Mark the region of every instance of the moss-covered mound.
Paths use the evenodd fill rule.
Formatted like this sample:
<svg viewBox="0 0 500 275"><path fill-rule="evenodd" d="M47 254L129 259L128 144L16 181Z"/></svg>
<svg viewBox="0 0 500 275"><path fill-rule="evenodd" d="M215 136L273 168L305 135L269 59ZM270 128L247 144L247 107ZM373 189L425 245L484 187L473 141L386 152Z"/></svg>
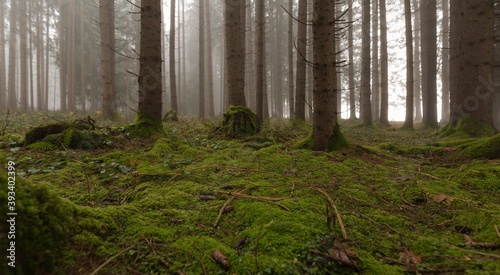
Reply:
<svg viewBox="0 0 500 275"><path fill-rule="evenodd" d="M70 268L75 262L77 255L73 248L86 246L85 242L91 237L96 238L94 234L86 230L97 226L100 222L92 218L89 211L76 205L69 201L60 197L56 192L52 191L52 185L45 183L34 184L18 177L15 178L15 184L8 189L7 174L3 169L0 173L0 181L2 188L0 195L0 207L2 213L13 213L17 215L9 215L5 218L13 221L8 223L10 228L5 228L6 221L3 222L1 235L5 235L1 239L2 255L6 252L6 248L15 247L15 253L9 252L11 259L3 255L0 270L0 274L50 274L55 271L59 273ZM15 267L7 265L7 262L14 262ZM12 184L12 179L9 174L9 180ZM15 203L8 205L8 201Z"/></svg>
<svg viewBox="0 0 500 275"><path fill-rule="evenodd" d="M475 119L469 116L466 116L461 119L455 127L452 123L450 123L440 130L438 133L440 137L451 139L459 139L483 137L491 136L495 133L494 129L490 126Z"/></svg>
<svg viewBox="0 0 500 275"><path fill-rule="evenodd" d="M237 138L256 134L259 130L256 115L252 110L244 106L235 106L231 105L223 116L223 120L221 124L217 129L223 135L229 138Z"/></svg>
<svg viewBox="0 0 500 275"><path fill-rule="evenodd" d="M341 131L338 123L334 128L333 132L329 140L328 149L328 151L335 151L340 149L343 148L349 147L349 144L347 140ZM299 141L293 145L293 148L298 149L313 149L314 147L314 131L311 131L309 135L304 139Z"/></svg>
<svg viewBox="0 0 500 275"><path fill-rule="evenodd" d="M467 144L465 145L463 151L462 149L462 154L468 157L473 158L496 159L500 158L500 133L490 138L481 139Z"/></svg>
<svg viewBox="0 0 500 275"><path fill-rule="evenodd" d="M25 144L26 146L43 140L43 139L49 135L58 134L59 134L68 129L71 128L71 123L65 122L57 122L55 123L50 123L52 124L38 126L33 128L25 134Z"/></svg>
<svg viewBox="0 0 500 275"><path fill-rule="evenodd" d="M134 137L147 138L152 137L159 134L163 134L164 130L161 121L156 121L152 119L145 117L139 115L139 116L133 125L132 123L128 128L128 129L130 136Z"/></svg>
<svg viewBox="0 0 500 275"><path fill-rule="evenodd" d="M174 110L169 110L164 116L162 120L164 121L162 122L173 122L178 121L178 119L177 112Z"/></svg>

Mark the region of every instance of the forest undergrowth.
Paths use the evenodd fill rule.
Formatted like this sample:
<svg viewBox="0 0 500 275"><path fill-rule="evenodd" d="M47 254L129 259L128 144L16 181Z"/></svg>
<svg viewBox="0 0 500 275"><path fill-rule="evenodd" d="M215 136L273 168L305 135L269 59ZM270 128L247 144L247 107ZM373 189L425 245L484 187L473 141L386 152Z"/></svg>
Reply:
<svg viewBox="0 0 500 275"><path fill-rule="evenodd" d="M397 123L390 127L363 128L356 122L342 122L342 130L350 144L349 148L327 153L292 148L295 143L307 136L311 129L308 125L292 128L286 120L269 122L258 135L238 140L223 139L216 131L219 121L180 117L180 121L164 124L165 134L145 139L130 138L126 130L127 121L108 122L93 117L96 134L103 138L101 145L89 150L67 148L64 134L58 147L24 146L26 133L33 127L60 121L91 121L74 115L29 115L11 114L0 141L2 168L9 160L16 163L17 248L16 269L8 268L5 262L6 238L2 238L2 274L322 274L498 274L500 270L500 156L471 154L485 149L483 145L500 146L499 135L481 139L443 139L433 130L400 131ZM6 173L2 171L1 213L7 213Z"/></svg>

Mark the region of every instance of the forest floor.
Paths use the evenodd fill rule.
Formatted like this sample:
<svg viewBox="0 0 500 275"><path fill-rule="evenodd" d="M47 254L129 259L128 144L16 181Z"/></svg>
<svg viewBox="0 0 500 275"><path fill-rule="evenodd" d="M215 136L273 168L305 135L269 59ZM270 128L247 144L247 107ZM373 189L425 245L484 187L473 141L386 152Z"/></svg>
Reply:
<svg viewBox="0 0 500 275"><path fill-rule="evenodd" d="M76 115L17 115L10 116L0 143L1 162L15 161L18 218L17 229L19 242L17 263L26 275L30 272L66 274L236 274L500 274L500 159L469 158L461 154L461 145L471 141L441 140L434 130L400 131L396 122L392 127L361 128L356 122L343 122L342 130L350 143L350 148L331 153L291 149L293 144L308 135L310 127L290 128L287 121L274 121L265 127L258 136L241 140L225 140L213 131L219 121L184 118L179 122L165 124L165 135L147 139L128 138L125 128L127 121L109 122L98 119L95 123L108 140L99 149L86 150L22 147L24 135L31 127L56 121L78 119ZM0 194L2 214L7 204L6 194Z"/></svg>

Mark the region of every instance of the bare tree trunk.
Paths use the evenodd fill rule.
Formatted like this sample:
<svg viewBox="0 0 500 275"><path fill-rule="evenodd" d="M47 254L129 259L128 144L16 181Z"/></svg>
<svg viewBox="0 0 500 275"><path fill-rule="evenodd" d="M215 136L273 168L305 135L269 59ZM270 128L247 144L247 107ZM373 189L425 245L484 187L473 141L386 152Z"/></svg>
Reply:
<svg viewBox="0 0 500 275"><path fill-rule="evenodd" d="M405 0L404 3L405 20L406 42L406 74L406 110L406 114L405 121L402 128L409 129L413 129L413 108L414 110L413 102L414 98L413 91L413 65L413 37L411 19L411 7L410 0Z"/></svg>
<svg viewBox="0 0 500 275"><path fill-rule="evenodd" d="M114 116L116 111L116 105L115 100L116 96L115 85L115 58L113 50L115 45L114 30L114 1L100 0L100 18L101 48L101 67L102 89L102 108L104 116L110 118Z"/></svg>
<svg viewBox="0 0 500 275"><path fill-rule="evenodd" d="M307 66L306 71L306 84L307 82L306 90L307 102L306 100L307 110L307 116L309 119L313 119L313 109L312 107L314 103L313 100L313 70L312 66ZM313 62L313 37L312 24L310 24L308 28L307 39L307 50L306 48L307 56L306 54L308 62ZM308 22L312 22L313 12L313 0L308 0Z"/></svg>
<svg viewBox="0 0 500 275"><path fill-rule="evenodd" d="M306 26L307 18L307 0L299 0L298 15L298 21L297 48L298 53L296 56L297 69L296 72L296 84L294 117L298 119L305 120L305 112L306 90L306 58L307 54L306 50L307 44L307 24Z"/></svg>
<svg viewBox="0 0 500 275"><path fill-rule="evenodd" d="M414 18L414 46L414 94L415 116L415 121L422 121L422 109L421 90L422 92L421 83L421 58L420 49L421 39L420 18L421 14L419 4L417 0L413 0Z"/></svg>
<svg viewBox="0 0 500 275"><path fill-rule="evenodd" d="M9 63L8 68L9 66L8 73L8 95L7 99L8 103L8 107L13 109L17 109L17 98L16 75L16 51L17 25L17 1L12 1L11 3L10 16L9 21L10 19L9 46Z"/></svg>
<svg viewBox="0 0 500 275"><path fill-rule="evenodd" d="M364 125L368 126L372 125L371 97L370 82L370 16L370 0L363 0L362 9L362 53L361 76L361 89L363 121Z"/></svg>
<svg viewBox="0 0 500 275"><path fill-rule="evenodd" d="M32 112L34 109L35 102L34 99L34 80L33 59L33 51L34 51L33 47L34 41L33 43L32 18L32 11L31 4L28 4L28 9L27 18L28 22L29 38L27 50L29 50L27 52L29 56L29 89L29 93L30 99L28 103L28 110Z"/></svg>
<svg viewBox="0 0 500 275"><path fill-rule="evenodd" d="M349 81L348 79L349 91L349 102L350 114L349 119L356 119L356 101L355 94L354 71L354 53L353 44L354 30L352 25L348 30L348 52L349 62L348 73ZM352 6L353 4L353 0L349 0L348 7L349 5L348 12L348 22L353 22L353 10Z"/></svg>
<svg viewBox="0 0 500 275"><path fill-rule="evenodd" d="M35 40L36 48L36 58L37 62L36 66L37 78L37 109L39 111L43 111L44 90L43 75L43 39L42 18L41 20L42 14L42 0L36 0L36 42Z"/></svg>
<svg viewBox="0 0 500 275"><path fill-rule="evenodd" d="M182 75L183 83L182 87L185 90L181 91L182 95L183 108L184 112L187 112L187 84L186 63L186 53L185 32L185 28L186 24L185 17L185 2L186 1L182 0L182 51Z"/></svg>
<svg viewBox="0 0 500 275"><path fill-rule="evenodd" d="M437 93L436 89L437 51L437 41L436 24L437 20L436 16L436 0L423 1L420 9L422 18L421 19L421 29L422 41L421 45L422 63L422 88L423 110L423 119L422 121L425 127L435 128L438 126L437 121Z"/></svg>
<svg viewBox="0 0 500 275"><path fill-rule="evenodd" d="M212 118L215 114L214 107L214 98L213 75L213 71L212 48L212 43L211 38L212 40L211 30L210 7L210 0L207 0L205 4L206 4L205 8L206 28L206 34L205 38L206 44L206 58L207 80L206 84L207 88L208 97L207 104L208 102L207 115Z"/></svg>
<svg viewBox="0 0 500 275"><path fill-rule="evenodd" d="M27 55L27 14L27 5L26 1L20 1L19 12L19 18L20 44L20 49L19 47L20 55L20 111L27 111L28 107L28 89L27 85L28 79L28 73L27 62L28 64Z"/></svg>
<svg viewBox="0 0 500 275"><path fill-rule="evenodd" d="M388 74L388 63L387 40L387 31L386 8L386 0L380 0L380 27L381 35L380 33L381 41L381 52L380 56L381 60L381 66L380 70L381 74L381 82L380 115L380 123L384 125L389 125L388 114L389 107ZM411 14L409 14L409 19L411 20ZM411 108L413 108L413 98L412 103ZM411 21L410 25L411 28ZM413 80L412 83L413 86Z"/></svg>
<svg viewBox="0 0 500 275"><path fill-rule="evenodd" d="M182 43L181 36L182 32L181 28L184 28L181 21L181 3L182 2L178 1L177 6L177 27L178 25L177 32L177 59L178 57L177 66L177 100L178 108L177 113L181 113L183 103L182 102L182 97L180 96L183 92L184 86L183 88L182 76L181 69L182 71L181 64L182 64L181 60L182 52L183 48L181 47Z"/></svg>
<svg viewBox="0 0 500 275"><path fill-rule="evenodd" d="M170 13L170 24L169 47L169 59L170 81L171 109L178 113L177 90L176 81L175 46L175 0L171 0Z"/></svg>
<svg viewBox="0 0 500 275"><path fill-rule="evenodd" d="M275 113L276 117L281 118L283 117L283 61L284 61L283 57L284 55L282 41L283 41L282 34L281 23L282 25L282 17L281 6L275 5L275 11L276 15L275 16L276 21L275 36L274 67L273 71L274 89L273 88L274 99Z"/></svg>
<svg viewBox="0 0 500 275"><path fill-rule="evenodd" d="M199 0L199 58L199 118L204 118L205 114L205 90L204 92L205 86L204 82L205 76L205 46L204 39L205 41L204 26L204 14L205 16L204 7L204 0Z"/></svg>
<svg viewBox="0 0 500 275"><path fill-rule="evenodd" d="M47 3L46 12L46 33L45 44L46 42L45 49L45 60L46 58L45 67L45 95L44 106L43 110L48 112L49 92L49 81L50 73L49 69L50 59L50 41L49 37L50 29L50 16L49 7ZM55 72L54 75L56 75ZM55 80L54 83L55 85ZM55 98L55 93L54 96Z"/></svg>
<svg viewBox="0 0 500 275"><path fill-rule="evenodd" d="M5 42L5 37L4 24L0 24L0 80L0 110L4 110L7 106L6 101L7 97L6 82L6 69L5 62L6 58L5 47L4 48ZM0 22L5 22L5 1L0 1Z"/></svg>
<svg viewBox="0 0 500 275"><path fill-rule="evenodd" d="M441 114L442 116L441 121L445 123L449 122L450 104L450 99L449 66L449 0L443 0L442 3L443 16L442 21L443 30L442 33L442 92L442 105Z"/></svg>
<svg viewBox="0 0 500 275"><path fill-rule="evenodd" d="M288 84L288 89L289 87L288 95L289 117L292 117L294 114L294 109L295 105L294 100L294 73L293 50L293 19L290 15L288 18L288 80L287 78ZM288 0L289 5L288 6L288 12L293 15L293 0Z"/></svg>
<svg viewBox="0 0 500 275"><path fill-rule="evenodd" d="M256 94L256 113L259 124L262 124L264 116L263 117L264 108L268 108L264 104L264 96L265 82L264 84L265 64L264 58L265 52L264 47L265 37L264 4L264 0L256 0L255 4L256 24L256 34L255 32L256 40L256 88L255 86Z"/></svg>
<svg viewBox="0 0 500 275"><path fill-rule="evenodd" d="M74 89L75 87L74 83L75 77L75 61L74 63L75 57L75 23L74 4L74 0L71 0L70 4L70 9L68 13L69 18L68 19L68 32L67 49L66 54L67 52L67 66L68 70L67 72L68 86L67 93L68 97L67 106L68 111L73 112L75 111L75 93Z"/></svg>
<svg viewBox="0 0 500 275"><path fill-rule="evenodd" d="M85 62L85 44L86 46L84 35L86 33L85 28L84 22L82 13L80 15L80 53L81 71L80 80L81 78L80 92L81 108L83 112L86 112L86 82L85 73L86 69ZM80 9L83 10L84 5L83 2L79 1L80 5ZM90 60L92 58L90 54L88 55Z"/></svg>
<svg viewBox="0 0 500 275"><path fill-rule="evenodd" d="M375 122L379 120L380 108L380 98L379 63L379 38L378 34L379 28L379 21L378 12L379 14L378 0L372 1L372 10L373 8L372 17L372 51L372 88L372 118Z"/></svg>
<svg viewBox="0 0 500 275"><path fill-rule="evenodd" d="M141 0L141 41L140 62L139 85L139 98L137 124L143 123L143 126L156 128L161 127L162 113L162 105L161 101L162 95L162 76L161 43L161 5L159 0Z"/></svg>
<svg viewBox="0 0 500 275"><path fill-rule="evenodd" d="M228 97L229 105L242 106L246 106L244 90L244 79L245 57L245 46L244 48L245 36L241 14L241 12L243 3L239 0L225 0L225 34L227 69Z"/></svg>

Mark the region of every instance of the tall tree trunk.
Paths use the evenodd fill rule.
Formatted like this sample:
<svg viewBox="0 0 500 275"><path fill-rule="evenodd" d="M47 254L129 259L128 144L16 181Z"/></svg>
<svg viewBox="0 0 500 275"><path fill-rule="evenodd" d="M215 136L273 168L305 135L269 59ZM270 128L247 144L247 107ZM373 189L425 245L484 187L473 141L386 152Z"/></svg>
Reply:
<svg viewBox="0 0 500 275"><path fill-rule="evenodd" d="M461 118L470 116L474 120L489 126L493 126L492 104L493 96L492 76L493 72L494 44L494 7L493 0L465 0L461 1L451 1L450 12L450 81L451 87L450 120L451 126L457 126Z"/></svg>
<svg viewBox="0 0 500 275"><path fill-rule="evenodd" d="M437 23L436 6L436 0L429 0L421 3L421 33L422 37L421 44L422 79L423 118L422 121L425 127L434 128L438 127L437 120L437 93L436 88L437 44L436 21Z"/></svg>
<svg viewBox="0 0 500 275"><path fill-rule="evenodd" d="M186 42L185 36L186 38L185 31L186 24L185 17L185 0L182 0L182 53L182 78L183 84L182 86L184 90L181 91L182 97L183 106L182 108L184 113L188 112L187 111L187 84L186 63Z"/></svg>
<svg viewBox="0 0 500 275"><path fill-rule="evenodd" d="M348 79L349 95L349 108L350 114L349 119L356 119L356 101L355 94L354 71L354 52L353 43L354 31L353 26L348 29L348 52L349 62L348 73L349 81ZM348 22L353 22L353 0L349 0L348 7L349 5L348 12Z"/></svg>
<svg viewBox="0 0 500 275"><path fill-rule="evenodd" d="M494 82L493 109L493 115L494 125L497 131L500 131L500 29L498 26L500 26L500 6L497 2L495 5L495 27L496 25L495 32L495 49L494 58L495 62L494 67L494 72L493 76Z"/></svg>
<svg viewBox="0 0 500 275"><path fill-rule="evenodd" d="M68 97L67 106L68 111L73 112L75 111L75 90L74 92L75 87L74 83L75 77L75 61L74 63L75 57L75 23L74 4L74 0L71 0L70 4L70 9L68 13L69 18L68 19L69 26L68 27L67 53L67 66L68 70L67 72L68 86L67 93Z"/></svg>
<svg viewBox="0 0 500 275"><path fill-rule="evenodd" d="M28 80L28 71L27 64L28 66L27 49L27 38L28 34L27 29L27 5L26 1L20 1L19 12L19 18L20 44L19 52L20 52L20 106L20 111L27 111L28 107L28 86L27 88Z"/></svg>
<svg viewBox="0 0 500 275"><path fill-rule="evenodd" d="M409 129L413 129L413 108L414 110L413 102L414 98L413 97L413 72L413 43L412 39L413 39L412 27L411 20L412 22L411 13L411 5L410 0L405 0L404 3L405 20L406 42L406 114L405 121L402 128Z"/></svg>
<svg viewBox="0 0 500 275"><path fill-rule="evenodd" d="M204 0L199 0L199 58L199 118L204 118L205 114L205 80L205 46L204 39L205 41L204 26L204 14L205 16L204 7Z"/></svg>
<svg viewBox="0 0 500 275"><path fill-rule="evenodd" d="M182 97L179 95L183 92L184 86L183 88L182 76L181 69L182 71L181 64L182 64L181 60L182 52L183 48L181 46L182 40L181 36L182 32L181 28L183 28L183 26L181 20L181 1L179 0L177 3L177 46L177 59L178 57L177 66L177 90L176 88L177 94L177 101L178 107L177 114L181 113L183 103L182 102Z"/></svg>
<svg viewBox="0 0 500 275"><path fill-rule="evenodd" d="M288 99L289 113L289 117L292 117L294 113L294 75L293 52L293 19L290 15L288 18L288 79L287 77L288 85ZM293 0L288 0L289 5L288 6L288 12L293 15Z"/></svg>
<svg viewBox="0 0 500 275"><path fill-rule="evenodd" d="M33 37L32 16L32 6L29 2L28 4L28 9L27 18L28 22L29 38L27 50L27 52L29 56L29 75L28 73L29 81L29 93L30 99L28 105L28 110L30 111L34 111L34 107L35 103L34 98L34 80L33 59L33 50L34 52L33 45L34 44Z"/></svg>
<svg viewBox="0 0 500 275"><path fill-rule="evenodd" d="M213 71L212 48L212 43L211 39L212 39L211 29L210 6L210 0L207 0L205 4L206 4L205 8L206 30L206 34L205 38L206 44L206 58L207 80L206 84L207 88L207 94L208 98L207 103L207 115L212 118L215 114L214 107L214 98L213 75Z"/></svg>
<svg viewBox="0 0 500 275"><path fill-rule="evenodd" d="M370 0L363 0L362 7L362 47L361 82L361 92L362 102L363 124L366 126L372 126L371 96L370 81L370 64L371 60L370 55Z"/></svg>
<svg viewBox="0 0 500 275"><path fill-rule="evenodd" d="M46 23L45 44L46 42L45 49L45 61L46 59L45 66L45 95L44 106L43 110L48 112L49 106L49 84L50 70L49 72L50 66L49 68L50 60L50 40L49 36L50 30L50 14L49 10L50 10L48 3L46 6L46 20L45 18ZM55 72L54 75L56 75ZM55 93L54 96L55 98Z"/></svg>
<svg viewBox="0 0 500 275"><path fill-rule="evenodd" d="M6 82L6 75L5 56L6 58L5 49L5 37L4 24L0 24L0 46L1 44L0 51L0 110L4 110L7 106L6 101L7 97ZM0 22L5 22L5 1L0 1Z"/></svg>
<svg viewBox="0 0 500 275"><path fill-rule="evenodd" d="M239 0L225 0L225 34L227 69L228 97L229 105L242 106L246 106L244 90L244 79L245 57L245 49L244 45L245 41L245 36L241 14L242 7L243 3Z"/></svg>
<svg viewBox="0 0 500 275"><path fill-rule="evenodd" d="M442 97L441 120L446 123L449 122L450 104L450 99L449 95L450 91L449 74L449 0L443 0L442 3L443 18L442 19L442 51L441 49L442 55Z"/></svg>
<svg viewBox="0 0 500 275"><path fill-rule="evenodd" d="M421 41L420 18L421 14L419 4L417 0L413 0L414 20L414 24L415 28L414 33L414 64L415 62L414 69L414 94L415 116L415 121L422 121L422 102L421 97L422 93L421 76L421 60L420 47Z"/></svg>
<svg viewBox="0 0 500 275"><path fill-rule="evenodd" d="M284 58L282 30L281 28L282 22L282 17L281 6L275 4L275 21L276 19L275 38L274 65L275 67L273 71L274 89L273 88L274 99L275 113L276 117L281 118L283 117L283 64Z"/></svg>
<svg viewBox="0 0 500 275"><path fill-rule="evenodd" d="M381 43L380 49L381 51L380 55L381 61L380 73L381 81L380 114L380 123L384 125L390 125L388 117L389 103L388 78L388 66L387 35L386 4L386 0L380 0L380 27L381 35L380 33ZM411 12L408 17L411 21ZM409 107L413 108L413 99L412 100L412 105ZM411 22L409 22L410 26L411 28ZM413 81L411 83L413 86Z"/></svg>
<svg viewBox="0 0 500 275"><path fill-rule="evenodd" d="M176 77L175 42L175 0L171 0L170 13L170 23L169 46L169 61L170 81L171 109L178 113L177 90L176 81L177 81Z"/></svg>
<svg viewBox="0 0 500 275"><path fill-rule="evenodd" d="M85 46L86 46L84 34L86 33L85 28L83 17L84 16L80 14L79 20L80 24L80 61L81 65L80 80L81 81L80 88L80 92L81 108L83 112L86 112L86 84L85 71L86 73L85 56ZM79 2L80 4L80 9L82 9L83 11L84 6L83 2ZM91 59L92 58L89 53L89 59Z"/></svg>
<svg viewBox="0 0 500 275"><path fill-rule="evenodd" d="M305 120L305 112L306 90L306 58L307 54L306 50L307 40L307 0L299 0L298 15L298 21L297 48L298 53L296 56L296 68L296 75L295 110L294 108L295 118Z"/></svg>
<svg viewBox="0 0 500 275"><path fill-rule="evenodd" d="M313 66L307 66L306 71L306 84L307 82L306 90L307 102L306 100L307 110L307 117L312 120L313 116L313 109L312 107L314 103L313 100ZM313 49L312 45L313 37L312 24L309 24L307 31L307 43L306 54L308 62L313 62ZM308 22L312 22L313 18L313 9L314 1L308 0Z"/></svg>
<svg viewBox="0 0 500 275"><path fill-rule="evenodd" d="M139 85L139 95L137 125L143 123L144 126L157 128L161 127L162 113L162 105L161 101L162 95L162 71L161 48L161 5L159 0L141 0L141 40L140 63L140 69L138 81Z"/></svg>
<svg viewBox="0 0 500 275"><path fill-rule="evenodd" d="M9 22L10 20L9 45L9 54L8 77L8 94L7 99L8 103L8 107L13 109L17 109L17 98L16 75L16 53L17 27L17 1L12 1L11 4L10 15Z"/></svg>
<svg viewBox="0 0 500 275"><path fill-rule="evenodd" d="M379 120L380 108L380 98L379 63L379 38L378 34L379 28L379 21L378 12L379 14L378 0L372 2L372 38L372 80L372 118L375 122Z"/></svg>
<svg viewBox="0 0 500 275"><path fill-rule="evenodd" d="M43 39L42 16L42 0L37 0L36 3L36 42L35 40L36 46L36 66L37 78L36 76L37 82L37 111L43 111L44 101L44 93L43 70Z"/></svg>
<svg viewBox="0 0 500 275"><path fill-rule="evenodd" d="M264 115L263 117L264 108L268 108L264 105L264 96L265 82L264 84L265 64L264 58L265 52L264 47L265 37L264 4L264 0L255 0L256 28L255 36L256 40L256 81L256 113L259 124L262 124Z"/></svg>
<svg viewBox="0 0 500 275"><path fill-rule="evenodd" d="M335 5L334 1L314 1L313 16L313 42L314 60L313 64L314 76L314 102L313 125L313 149L320 151L330 151L337 138L334 134L334 128L338 126L336 111L337 99L335 85L336 81L335 54Z"/></svg>
<svg viewBox="0 0 500 275"><path fill-rule="evenodd" d="M103 116L110 118L115 116L116 109L115 73L115 56L113 51L115 46L114 23L114 1L100 0L100 23L101 45L101 68L102 90L102 104ZM160 106L161 104L161 97L160 99Z"/></svg>

